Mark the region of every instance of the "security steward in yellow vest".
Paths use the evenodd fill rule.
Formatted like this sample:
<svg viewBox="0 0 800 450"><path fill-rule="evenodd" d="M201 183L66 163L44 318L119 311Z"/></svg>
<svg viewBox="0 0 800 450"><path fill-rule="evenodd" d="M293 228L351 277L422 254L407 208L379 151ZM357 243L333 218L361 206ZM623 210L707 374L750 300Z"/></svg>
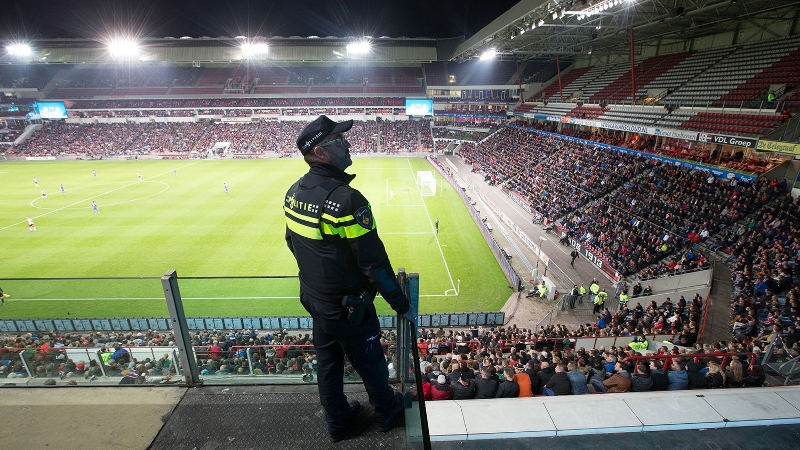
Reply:
<svg viewBox="0 0 800 450"><path fill-rule="evenodd" d="M360 407L357 401L349 402L343 392L344 357L346 356L362 379L382 431L390 431L403 408L402 401L388 384L388 370L380 340L380 326L372 300L378 291L395 311L416 323L416 313L399 286L384 246L378 235L369 203L361 193L348 185L355 176L344 172L352 163L349 153L350 145L342 134L352 127L352 120L337 123L323 115L307 125L297 138L297 145L310 167L309 171L289 189L285 197L286 242L298 262L300 280L300 301L313 319L313 340L316 351L319 392L331 440L335 442L349 437L350 426Z"/></svg>

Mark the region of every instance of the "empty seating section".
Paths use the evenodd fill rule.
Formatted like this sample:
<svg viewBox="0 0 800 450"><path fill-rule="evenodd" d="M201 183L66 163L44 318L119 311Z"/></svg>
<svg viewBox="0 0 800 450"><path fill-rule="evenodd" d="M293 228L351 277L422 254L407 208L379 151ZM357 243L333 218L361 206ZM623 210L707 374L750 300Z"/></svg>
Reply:
<svg viewBox="0 0 800 450"><path fill-rule="evenodd" d="M568 87L583 75L592 69L592 67L586 67L582 68L576 68L562 75L561 83L559 84L558 79L553 80L551 84L541 91L533 94L528 99L539 101L547 100L548 101L560 101L559 93L560 91L559 85L561 85L561 89ZM572 91L564 90L565 94ZM570 96L568 94L564 101Z"/></svg>
<svg viewBox="0 0 800 450"><path fill-rule="evenodd" d="M288 83L289 73L286 69L279 67L269 68L271 67L259 68L258 83L260 85L284 85Z"/></svg>
<svg viewBox="0 0 800 450"><path fill-rule="evenodd" d="M582 74L571 83L565 83L562 79L563 93L563 101L569 101L570 99L577 98L582 94L582 90L587 86L593 83L595 79L606 72L609 68L609 66L595 66ZM559 91L555 90L555 94L546 100L550 101L559 101Z"/></svg>
<svg viewBox="0 0 800 450"><path fill-rule="evenodd" d="M707 70L701 73L683 85L680 89L666 97L665 102L671 104L699 106L716 105L722 96L735 89L740 85L753 78L767 68L797 48L798 39L793 38L774 41L765 41L738 47Z"/></svg>
<svg viewBox="0 0 800 450"><path fill-rule="evenodd" d="M428 86L444 86L449 84L446 62L433 62L431 63L425 63L423 67L425 75L425 84Z"/></svg>
<svg viewBox="0 0 800 450"><path fill-rule="evenodd" d="M537 104L533 103L526 103L518 106L514 109L514 112L522 113L531 112L534 108L538 106Z"/></svg>
<svg viewBox="0 0 800 450"><path fill-rule="evenodd" d="M169 90L173 86L194 86L204 72L203 68L183 67L167 67L146 65L133 68L95 67L61 66L52 76L58 76L58 85L48 94L48 98L62 98L71 99L113 95L130 96L149 96L170 95L176 93ZM201 89L197 92L192 91L190 87L176 91L180 93L220 93L216 90L210 91Z"/></svg>
<svg viewBox="0 0 800 450"><path fill-rule="evenodd" d="M784 98L784 103L787 108L800 108L800 89L799 89Z"/></svg>
<svg viewBox="0 0 800 450"><path fill-rule="evenodd" d="M584 119L596 119L605 113L608 109L598 106L579 106L566 113L566 117L572 117Z"/></svg>
<svg viewBox="0 0 800 450"><path fill-rule="evenodd" d="M383 85L390 85L393 83L393 79L392 68L388 67L377 67L375 68L368 68L365 70L365 74L364 78L366 79L368 84L374 85L378 84Z"/></svg>
<svg viewBox="0 0 800 450"><path fill-rule="evenodd" d="M308 86L264 86L260 85L255 88L254 94L303 94L308 93Z"/></svg>
<svg viewBox="0 0 800 450"><path fill-rule="evenodd" d="M778 126L782 120L782 116L777 114L735 114L721 113L699 112L681 125L682 127L687 129L708 132L717 132L722 134L751 135L755 136L763 134Z"/></svg>
<svg viewBox="0 0 800 450"><path fill-rule="evenodd" d="M91 98L97 96L108 96L113 92L113 88L57 88L48 96L51 98L75 99L82 98Z"/></svg>
<svg viewBox="0 0 800 450"><path fill-rule="evenodd" d="M702 72L707 69L730 53L730 49L713 49L693 52L652 81L643 85L637 93L641 91L645 92L654 91L658 96L660 91L665 94L677 90L684 84L695 77Z"/></svg>
<svg viewBox="0 0 800 450"><path fill-rule="evenodd" d="M447 64L448 83L450 79L450 75L454 77L455 81L452 85L465 85L465 80L470 72L471 67L466 63L458 64L452 64Z"/></svg>
<svg viewBox="0 0 800 450"><path fill-rule="evenodd" d="M588 100L591 103L601 103L602 101L623 88L630 85L631 79L631 70L628 70L624 73L591 96Z"/></svg>
<svg viewBox="0 0 800 450"><path fill-rule="evenodd" d="M697 111L679 109L674 111L670 114L665 116L656 123L658 125L665 128L681 128L683 124L688 121L697 114Z"/></svg>
<svg viewBox="0 0 800 450"><path fill-rule="evenodd" d="M682 53L651 57L645 60L636 67L635 78L637 93L636 97L639 99L646 97L649 91L642 88L661 76L668 70L688 57L690 53ZM631 90L632 86L630 76L628 72L627 77L622 77L620 80L624 82L613 94L603 98L607 103L618 103L631 104Z"/></svg>
<svg viewBox="0 0 800 450"><path fill-rule="evenodd" d="M786 84L788 90L800 83L800 49L796 49L779 60L752 78L720 98L714 105L719 106L733 102L762 101L766 100L769 93L771 85L779 85Z"/></svg>
<svg viewBox="0 0 800 450"><path fill-rule="evenodd" d="M667 111L662 107L632 106L608 106L605 113L600 118L601 120L648 125L654 124L660 119L666 115Z"/></svg>
<svg viewBox="0 0 800 450"><path fill-rule="evenodd" d="M462 80L462 84L467 84L476 86L487 85L499 85L518 84L516 73L516 63L507 61L495 61L488 63L478 61L467 64L473 69L469 78Z"/></svg>
<svg viewBox="0 0 800 450"><path fill-rule="evenodd" d="M226 81L234 74L235 67L224 67L220 68L206 68L196 86L223 86Z"/></svg>
<svg viewBox="0 0 800 450"><path fill-rule="evenodd" d="M422 78L422 71L420 67L394 67L394 85L419 85L418 80Z"/></svg>
<svg viewBox="0 0 800 450"><path fill-rule="evenodd" d="M630 71L630 63L623 63L604 66L605 70L585 86L581 88L581 93L579 100L587 103L591 101L590 99L604 88Z"/></svg>
<svg viewBox="0 0 800 450"><path fill-rule="evenodd" d="M125 87L123 88L117 88L113 93L114 95L137 96L147 96L166 95L170 89L167 87Z"/></svg>
<svg viewBox="0 0 800 450"><path fill-rule="evenodd" d="M318 93L330 93L353 94L359 94L364 92L364 86L335 86L323 85L321 86L310 86L309 93L313 94Z"/></svg>
<svg viewBox="0 0 800 450"><path fill-rule="evenodd" d="M170 90L170 95L202 95L223 94L223 87L221 84L220 86L190 87L175 87Z"/></svg>
<svg viewBox="0 0 800 450"><path fill-rule="evenodd" d="M534 113L553 116L566 116L568 112L576 108L576 104L570 103L548 103L550 104L537 106L530 111Z"/></svg>
<svg viewBox="0 0 800 450"><path fill-rule="evenodd" d="M33 65L26 64L22 65L6 65L0 66L0 87L9 88L32 88L43 89L55 74L55 73L63 67L50 65Z"/></svg>
<svg viewBox="0 0 800 450"><path fill-rule="evenodd" d="M542 83L546 82L552 78L557 76L558 72L558 68L554 61L541 60L535 59L534 60L520 63L520 78L523 83L529 83L533 82ZM566 62L562 62L561 67L562 72L570 64Z"/></svg>

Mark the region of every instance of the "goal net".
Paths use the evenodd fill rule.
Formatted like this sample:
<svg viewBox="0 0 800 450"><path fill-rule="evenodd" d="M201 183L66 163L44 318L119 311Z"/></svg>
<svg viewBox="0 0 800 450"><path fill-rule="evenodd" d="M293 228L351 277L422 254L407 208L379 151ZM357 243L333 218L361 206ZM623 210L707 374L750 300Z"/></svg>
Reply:
<svg viewBox="0 0 800 450"><path fill-rule="evenodd" d="M423 197L436 195L436 180L432 171L419 171L417 178L417 184Z"/></svg>

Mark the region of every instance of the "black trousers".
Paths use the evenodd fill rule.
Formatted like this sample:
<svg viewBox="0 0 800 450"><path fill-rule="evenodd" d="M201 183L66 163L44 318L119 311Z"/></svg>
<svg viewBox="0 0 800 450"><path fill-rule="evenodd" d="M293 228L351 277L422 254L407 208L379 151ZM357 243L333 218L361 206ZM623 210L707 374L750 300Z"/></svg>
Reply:
<svg viewBox="0 0 800 450"><path fill-rule="evenodd" d="M345 310L341 305L317 299L306 293L301 292L301 302L314 319L313 330L313 338L317 359L317 378L320 401L324 410L329 433L339 432L348 422L351 411L346 397L343 392L344 358L346 357L361 377L371 404L374 408L380 422L386 422L399 405L394 393L388 382L388 367L380 341L380 327L374 307L370 305L365 317L365 324L361 326L353 326L347 320Z"/></svg>

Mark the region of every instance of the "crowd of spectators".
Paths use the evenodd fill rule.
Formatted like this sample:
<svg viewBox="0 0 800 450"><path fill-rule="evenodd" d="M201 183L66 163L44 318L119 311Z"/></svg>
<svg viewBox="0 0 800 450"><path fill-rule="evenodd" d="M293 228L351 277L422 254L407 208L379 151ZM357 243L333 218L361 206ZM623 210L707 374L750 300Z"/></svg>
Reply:
<svg viewBox="0 0 800 450"><path fill-rule="evenodd" d="M741 342L722 342L687 348L662 346L648 358L636 358L643 356L643 352L628 348L618 347L591 349L565 347L554 350L547 346L537 349L518 340L516 344L505 351L498 345L487 345L478 350L432 354L424 343L420 342L420 350L427 350L420 357L420 366L423 378L423 394L426 400L458 400L546 396L581 395L596 393L646 392L720 388L758 387L765 385L766 376L760 360L754 360ZM724 353L736 353L728 358ZM503 333L494 331L494 336Z"/></svg>
<svg viewBox="0 0 800 450"><path fill-rule="evenodd" d="M731 315L732 333L742 338L768 343L777 335L794 335L800 328L800 268L797 261L800 256L800 217L797 213L800 201L784 193L770 202L759 203L758 211L729 229L714 244L730 253L731 273L734 290ZM773 179L770 184L779 187L781 183Z"/></svg>
<svg viewBox="0 0 800 450"><path fill-rule="evenodd" d="M62 122L46 122L41 129L36 131L22 143L11 150L9 154L16 154L38 156L57 156L62 153L84 155L95 158L123 154L127 154L128 150L140 132L138 124L122 123L100 124L70 124Z"/></svg>
<svg viewBox="0 0 800 450"><path fill-rule="evenodd" d="M625 275L641 272L643 278L677 274L709 266L708 257L696 246L753 211L757 205L767 203L786 190L785 182L772 187L767 180L759 179L752 183L718 179L707 172L660 162L655 159L605 149L552 135L539 134L522 128L507 127L477 146L463 145L460 152L467 163L482 173L490 184L500 184L525 198L537 214L562 223L572 237L599 250L619 273Z"/></svg>
<svg viewBox="0 0 800 450"><path fill-rule="evenodd" d="M248 151L254 154L270 152L288 156L297 153L296 139L306 122L298 121L267 121L262 123Z"/></svg>
<svg viewBox="0 0 800 450"><path fill-rule="evenodd" d="M379 131L377 121L372 120L368 121L355 120L352 128L347 134L347 139L351 146L350 153L372 153L377 151L378 147L378 139Z"/></svg>
<svg viewBox="0 0 800 450"><path fill-rule="evenodd" d="M203 152L222 142L230 142L224 153L234 156L243 154L256 155L272 152L285 156L296 153L296 138L306 121L219 122L208 120L201 120L196 122L131 122L72 124L61 122L47 122L29 138L18 146L10 148L9 155L36 156L56 156L60 154L73 154L92 158L107 157L115 155L178 154L195 150ZM397 121L355 120L348 138L353 153L372 153L380 149L385 152L417 151L421 148L420 142L427 142L428 147L421 147L429 152L433 147L429 131L429 121ZM1 134L14 137L22 130L10 130ZM121 110L116 113L137 112L139 110ZM114 114L107 110L103 113Z"/></svg>
<svg viewBox="0 0 800 450"><path fill-rule="evenodd" d="M412 151L416 151L420 150L418 129L415 121L379 121L380 148L382 152L392 153Z"/></svg>
<svg viewBox="0 0 800 450"><path fill-rule="evenodd" d="M206 126L206 129L202 136L196 143L195 148L201 151L211 150L217 143L230 143L226 149L226 153L249 153L249 147L260 124L248 122L246 123L236 123L214 122Z"/></svg>
<svg viewBox="0 0 800 450"><path fill-rule="evenodd" d="M0 337L0 378L26 377L27 373L21 358L25 358L29 370L35 377L88 378L104 374L109 377L126 376L126 369L153 375L167 375L176 371L170 360L173 353L169 351L160 358L162 350L145 351L149 347L173 347L172 333L149 331L143 332L96 332L87 334L53 332L8 334ZM193 331L190 336L202 375L248 375L252 373L258 375L313 375L316 362L310 335L306 332L241 330L237 332L218 330ZM512 326L507 328L491 328L477 327L469 331L420 329L419 351L429 358L447 353L485 353L514 359L515 349L543 350L544 346L565 351L574 346L574 337L602 336L602 330L591 330L587 329L569 330L564 326L542 327L539 331ZM381 336L381 344L384 348L388 362L392 361L395 337L393 330L384 330ZM632 330L646 332L652 329L634 326ZM677 328L663 330L663 334L678 333ZM346 376L357 377L349 365ZM672 308L663 305L659 308L666 312ZM636 320L636 312L631 312L630 320ZM697 304L696 298L690 303L689 308Z"/></svg>
<svg viewBox="0 0 800 450"><path fill-rule="evenodd" d="M190 152L206 130L206 125L202 122L156 122L156 123L139 124L140 133L130 147L130 151L139 154L161 154L184 153Z"/></svg>
<svg viewBox="0 0 800 450"><path fill-rule="evenodd" d="M313 97L309 98L301 97L293 98L229 98L207 99L154 99L150 100L142 99L90 100L79 100L71 101L68 107L72 109L114 109L125 108L129 109L154 108L216 108L239 107L262 107L325 106L335 107L340 106L357 106L374 107L378 106L399 107L404 106L404 99L397 97L368 97L358 98L336 97Z"/></svg>
<svg viewBox="0 0 800 450"><path fill-rule="evenodd" d="M24 130L26 125L24 123L20 123L20 121L10 121L0 120L0 142L14 142Z"/></svg>

